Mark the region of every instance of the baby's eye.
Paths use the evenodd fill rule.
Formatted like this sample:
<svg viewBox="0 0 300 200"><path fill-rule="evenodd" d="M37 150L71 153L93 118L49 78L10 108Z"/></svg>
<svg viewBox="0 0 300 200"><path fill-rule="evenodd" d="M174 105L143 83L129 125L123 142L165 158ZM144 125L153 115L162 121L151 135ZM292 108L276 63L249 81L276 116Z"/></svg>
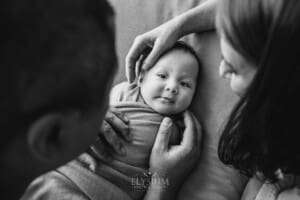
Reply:
<svg viewBox="0 0 300 200"><path fill-rule="evenodd" d="M158 73L157 76L162 79L166 79L168 77L164 74Z"/></svg>
<svg viewBox="0 0 300 200"><path fill-rule="evenodd" d="M189 83L185 82L181 82L181 85L184 87L190 88L191 86Z"/></svg>

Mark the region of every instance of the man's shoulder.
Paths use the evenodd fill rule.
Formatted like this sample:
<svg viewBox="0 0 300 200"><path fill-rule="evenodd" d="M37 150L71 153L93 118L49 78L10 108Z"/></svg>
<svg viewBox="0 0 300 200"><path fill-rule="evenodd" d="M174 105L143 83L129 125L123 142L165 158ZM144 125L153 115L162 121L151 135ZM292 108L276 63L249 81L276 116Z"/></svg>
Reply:
<svg viewBox="0 0 300 200"><path fill-rule="evenodd" d="M59 199L89 200L89 199L73 182L64 175L58 171L54 171L48 172L48 173L37 178L31 183L25 192L21 200L61 200Z"/></svg>

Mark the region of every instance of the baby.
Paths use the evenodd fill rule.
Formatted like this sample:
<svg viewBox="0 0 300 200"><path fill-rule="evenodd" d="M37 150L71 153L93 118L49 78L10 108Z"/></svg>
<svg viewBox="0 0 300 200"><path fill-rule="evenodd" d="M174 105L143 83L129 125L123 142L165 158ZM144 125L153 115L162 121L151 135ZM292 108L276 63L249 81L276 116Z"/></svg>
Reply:
<svg viewBox="0 0 300 200"><path fill-rule="evenodd" d="M177 144L181 140L180 127L177 122L181 120L181 114L188 109L192 101L196 88L200 65L200 61L192 48L179 40L174 46L164 53L153 67L147 71L142 71L138 79L133 83L124 82L117 85L112 89L110 97L110 105L115 107L125 114L129 121L130 131L133 138L131 143L125 144L126 152L125 156L116 155L113 162L97 164L93 168L95 173L105 178L125 191L134 199L138 199L142 197L147 189L147 185L143 179L149 170L149 159L159 126L164 116L169 116L175 123L170 140L170 144ZM97 146L95 145L91 149L97 154Z"/></svg>

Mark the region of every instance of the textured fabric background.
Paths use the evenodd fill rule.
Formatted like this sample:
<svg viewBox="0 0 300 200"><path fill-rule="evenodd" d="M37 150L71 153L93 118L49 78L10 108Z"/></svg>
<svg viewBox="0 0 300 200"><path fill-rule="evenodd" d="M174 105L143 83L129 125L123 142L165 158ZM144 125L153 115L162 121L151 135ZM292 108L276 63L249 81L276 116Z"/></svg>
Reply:
<svg viewBox="0 0 300 200"><path fill-rule="evenodd" d="M237 99L232 93L227 83L218 76L218 69L220 58L219 44L215 32L209 32L200 34L193 34L185 38L196 50L204 64L201 76L199 82L198 90L193 104L192 109L202 124L204 132L204 139L202 149L202 155L196 168L184 184L178 199L201 200L232 200L239 199L241 193L244 187L245 180L234 170L229 167L223 165L219 160L217 154L217 147L221 128L229 112ZM136 35L143 33L157 26L171 18L203 2L200 0L110 0L116 12L116 33L119 62L119 70L114 83L118 83L125 80L124 68L125 62L125 57Z"/></svg>

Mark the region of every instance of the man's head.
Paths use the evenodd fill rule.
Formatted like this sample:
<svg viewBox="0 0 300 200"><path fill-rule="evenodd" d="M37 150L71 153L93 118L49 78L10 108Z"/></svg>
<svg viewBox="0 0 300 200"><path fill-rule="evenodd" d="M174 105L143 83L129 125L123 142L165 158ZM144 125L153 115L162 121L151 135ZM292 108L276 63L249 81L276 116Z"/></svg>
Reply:
<svg viewBox="0 0 300 200"><path fill-rule="evenodd" d="M165 52L150 70L143 72L140 81L141 94L147 104L159 113L168 115L180 113L188 108L192 101L196 86L200 64L200 63L196 54L192 48L183 42L177 42L172 48Z"/></svg>
<svg viewBox="0 0 300 200"><path fill-rule="evenodd" d="M116 66L116 58L114 46L113 11L105 0L30 0L26 1L16 0L5 0L0 3L1 42L0 49L0 85L2 93L0 100L1 157L3 162L15 164L11 167L13 171L17 164L24 159L30 161L23 164L22 168L32 167L32 171L36 170L37 174L62 164L73 158L86 149L95 138L101 120L104 114L107 101L107 95ZM41 170L37 165L42 166Z"/></svg>

